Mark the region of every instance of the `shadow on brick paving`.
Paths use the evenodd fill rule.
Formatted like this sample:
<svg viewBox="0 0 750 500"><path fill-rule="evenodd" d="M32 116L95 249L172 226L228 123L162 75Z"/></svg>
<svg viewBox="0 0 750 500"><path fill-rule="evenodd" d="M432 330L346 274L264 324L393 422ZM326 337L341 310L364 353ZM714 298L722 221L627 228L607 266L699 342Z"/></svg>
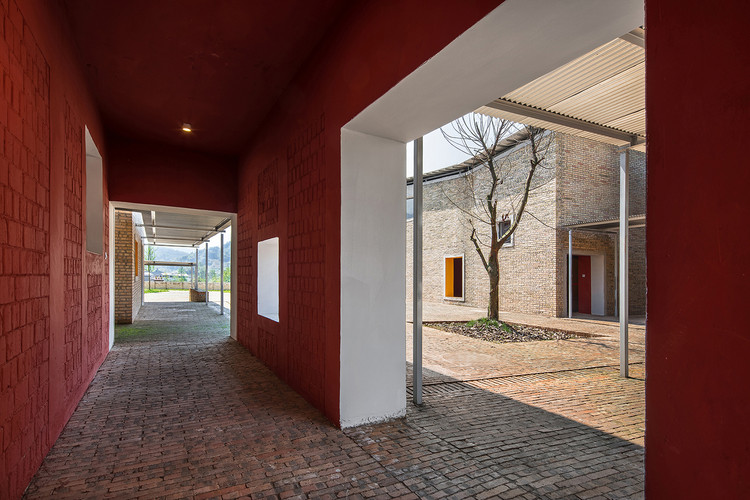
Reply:
<svg viewBox="0 0 750 500"><path fill-rule="evenodd" d="M489 390L460 383L453 389L431 395L420 409L409 404L406 419L341 431L333 427L324 417L230 337L226 318L184 305L179 311L151 310L129 328L118 328L118 341L26 492L25 498L236 498L322 497L327 498L638 498L643 493L642 447L602 431Z"/></svg>

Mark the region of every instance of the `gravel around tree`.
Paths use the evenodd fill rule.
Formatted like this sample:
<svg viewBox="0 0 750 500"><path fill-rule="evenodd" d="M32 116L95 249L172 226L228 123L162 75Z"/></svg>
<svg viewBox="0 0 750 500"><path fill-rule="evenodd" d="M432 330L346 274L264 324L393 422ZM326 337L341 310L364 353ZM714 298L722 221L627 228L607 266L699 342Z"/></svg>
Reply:
<svg viewBox="0 0 750 500"><path fill-rule="evenodd" d="M485 318L467 322L443 322L425 323L425 326L486 341L499 343L539 341L544 340L563 340L577 337L577 335L562 331L500 322Z"/></svg>

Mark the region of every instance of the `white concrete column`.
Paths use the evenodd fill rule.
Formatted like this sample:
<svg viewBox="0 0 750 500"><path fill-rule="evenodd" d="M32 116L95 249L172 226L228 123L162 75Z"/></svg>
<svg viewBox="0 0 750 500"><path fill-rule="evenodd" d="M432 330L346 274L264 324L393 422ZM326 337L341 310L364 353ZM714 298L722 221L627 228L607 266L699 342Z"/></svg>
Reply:
<svg viewBox="0 0 750 500"><path fill-rule="evenodd" d="M620 191L619 252L620 259L619 264L619 311L620 333L620 375L627 378L629 374L628 357L628 323L629 319L628 298L628 242L629 196L629 149L620 152Z"/></svg>
<svg viewBox="0 0 750 500"><path fill-rule="evenodd" d="M405 277L406 218L405 213L406 185L405 179L406 143L343 129L341 134L341 215L340 366L340 426L347 427L404 416L406 412Z"/></svg>

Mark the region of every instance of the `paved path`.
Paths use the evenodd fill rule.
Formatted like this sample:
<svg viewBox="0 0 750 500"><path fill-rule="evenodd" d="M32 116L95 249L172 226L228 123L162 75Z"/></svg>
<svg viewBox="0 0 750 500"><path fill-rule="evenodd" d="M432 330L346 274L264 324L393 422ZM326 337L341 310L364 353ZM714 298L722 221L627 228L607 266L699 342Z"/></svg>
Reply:
<svg viewBox="0 0 750 500"><path fill-rule="evenodd" d="M228 319L190 303L145 304L135 324L118 327L115 346L28 489L26 498L286 498L641 498L643 493L642 403L643 379L621 379L611 367L536 375L486 379L473 382L450 380L427 388L423 407L409 405L406 419L343 431L333 428L321 414L280 381L228 335Z"/></svg>
<svg viewBox="0 0 750 500"><path fill-rule="evenodd" d="M180 302L182 303L189 302L189 291L185 290L171 290L167 291L144 294L146 303ZM219 307L221 295L220 291L209 291L209 302L211 302L217 307ZM225 291L224 298L225 309L230 311L231 305L230 300L231 294Z"/></svg>

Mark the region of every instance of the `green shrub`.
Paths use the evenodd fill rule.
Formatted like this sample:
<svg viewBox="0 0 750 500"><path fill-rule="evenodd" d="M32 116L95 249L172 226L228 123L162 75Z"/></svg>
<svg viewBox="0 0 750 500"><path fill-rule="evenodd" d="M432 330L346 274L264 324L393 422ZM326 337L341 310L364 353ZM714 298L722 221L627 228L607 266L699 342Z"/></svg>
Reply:
<svg viewBox="0 0 750 500"><path fill-rule="evenodd" d="M497 328L500 327L500 323L496 320L487 318L479 318L481 319L474 320L467 322L467 327L472 327L476 326L480 328L488 328L493 327Z"/></svg>

